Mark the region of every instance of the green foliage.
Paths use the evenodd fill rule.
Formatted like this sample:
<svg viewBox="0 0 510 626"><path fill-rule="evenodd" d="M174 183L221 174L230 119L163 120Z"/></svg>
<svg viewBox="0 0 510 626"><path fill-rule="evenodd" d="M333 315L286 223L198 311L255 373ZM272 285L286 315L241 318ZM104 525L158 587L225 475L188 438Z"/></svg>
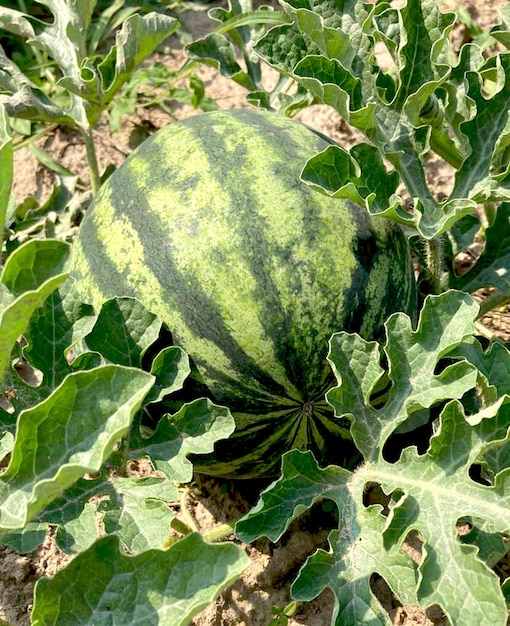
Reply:
<svg viewBox="0 0 510 626"><path fill-rule="evenodd" d="M172 614L184 624L244 570L248 558L235 545L210 545L195 534L166 547L174 514L168 505L179 500L178 484L192 480L192 467L188 454L210 452L216 440L230 436L234 426L229 410L202 398L184 404L175 415L163 414L155 430L143 425L143 413L175 391L181 390L190 369L187 356L178 348L169 345L159 350L161 323L132 299L109 300L98 314L76 301L70 281L56 291L57 281L50 282L38 255L26 255L42 243L55 254L68 244L49 240L29 242L10 256L2 277L8 295L24 290L15 302L30 295L38 309L30 320L30 312L21 311L14 339L22 333L28 342L21 354L42 373L42 383L34 390L9 367L2 386L11 399L10 413L0 409L0 425L4 436L3 453L10 452L10 460L0 479L0 528L2 542L26 553L42 542L49 527L55 528L57 544L66 552L80 554L69 569L37 589L32 623L64 623L71 613L75 624L91 623L86 608L97 610L112 597L102 598L106 585L126 585L124 570L129 571L134 586L138 585L141 593L162 595L156 614ZM178 587L187 588L190 568L201 567L210 558L218 564L213 576L195 577L189 601L182 606ZM131 623L138 609L122 601L121 594L111 609L119 623ZM75 567L88 578L88 570L96 572L96 592L87 586L62 594L76 576ZM160 473L142 478L132 474L129 469L131 462L141 463L146 458ZM93 594L98 607L83 602L81 593ZM2 357L8 361L12 345L2 345ZM163 585L162 571L166 571L172 593ZM62 596L58 607L52 602L53 594ZM33 283L41 282L46 291L39 293ZM15 262L25 271L13 271ZM124 554L139 555L137 562ZM188 554L185 568L182 553ZM140 610L148 611L152 602ZM99 540L103 531L109 536Z"/></svg>
<svg viewBox="0 0 510 626"><path fill-rule="evenodd" d="M295 614L297 609L298 603L294 601L292 601L283 608L275 606L272 607L272 614L274 615L273 619L269 622L267 626L287 626L289 618Z"/></svg>
<svg viewBox="0 0 510 626"><path fill-rule="evenodd" d="M30 240L10 254L0 278L0 362L1 380L0 429L2 458L9 454L7 466L0 477L0 541L24 553L32 550L43 541L49 527L55 528L57 545L66 552L77 554L76 559L53 579L38 582L31 623L66 623L91 624L91 614L105 610L116 623L131 624L134 619L172 619L184 625L244 571L249 558L234 544L210 544L196 533L168 544L174 514L169 504L179 502L179 484L192 480L192 467L187 455L211 452L216 440L230 436L235 425L229 410L202 397L183 404L176 414L167 413L164 401L172 393L181 390L191 370L187 355L177 347L164 344L161 322L134 300L119 297L105 303L98 313L77 301L73 283L68 277L69 244L53 240ZM141 478L130 471L131 463L150 463L160 471ZM156 428L143 422L151 406L161 416ZM26 374L30 370L39 374L35 381ZM78 571L84 584L75 585ZM196 568L206 573L197 577Z"/></svg>
<svg viewBox="0 0 510 626"><path fill-rule="evenodd" d="M331 338L329 356L339 384L327 394L337 416L350 419L352 435L365 461L354 473L336 466L320 468L311 454L295 451L285 454L281 478L264 492L257 506L236 526L237 536L248 542L264 535L277 542L293 518L321 498L329 498L339 507L339 528L330 532L330 551L319 550L303 567L292 587L293 598L302 601L314 599L327 586L336 596L334 624L346 626L364 623L390 625L390 620L371 590L370 579L375 572L384 578L402 604L441 605L453 624L506 624L507 608L497 575L486 566L485 535L473 533L472 541L462 543L455 528L461 519L468 519L473 528L485 531L497 542L500 557L507 552L501 538L510 529L510 509L508 464L495 468L489 485L477 482L469 475L473 465L481 462L489 451L507 448L510 436L509 398L505 395L497 400L479 397L477 412L467 413L459 399L484 376L462 357L438 373L434 372L441 358L470 338L477 309L465 294L453 292L426 299L417 330L412 330L408 317L395 313L387 322L383 361L380 346L342 332ZM436 403L441 409L425 452L419 452L415 446L407 447L392 461L392 438L400 424L412 423L418 413ZM384 405L376 410L371 403L371 394L378 381L386 374L393 385ZM417 531L423 542L421 559L418 564L400 548L411 531ZM367 488L377 484L387 496L387 507L366 502Z"/></svg>
<svg viewBox="0 0 510 626"><path fill-rule="evenodd" d="M158 77L155 66L139 70L141 63L154 52L165 39L177 31L179 23L173 15L166 15L167 7L161 2L137 4L118 0L112 3L42 0L28 3L20 2L18 7L10 5L0 7L0 30L5 36L4 47L0 46L0 101L14 121L12 126L24 135L40 137L40 131L58 125L72 126L80 131L86 144L92 191L96 192L101 184L92 131L101 115L109 110L112 127L119 129L121 116L134 112L137 107L164 103L168 98L187 99L195 106L213 107L213 103L204 96L202 83L196 78L191 79L191 90L169 87L144 104L144 95L138 91L141 84L149 81L151 88L161 87L165 82L174 82L179 78L168 72ZM47 166L49 158L34 146L38 158Z"/></svg>
<svg viewBox="0 0 510 626"><path fill-rule="evenodd" d="M29 41L31 51L42 51L57 67L47 76L55 92L55 100L19 70L13 61L9 59L4 50L0 52L4 70L0 86L4 94L1 98L11 116L37 121L70 124L86 130L94 126L98 116L140 63L168 36L176 30L178 24L175 18L156 12L141 15L134 10L130 11L122 21L120 30L116 32L115 43L106 54L96 54L99 41L109 32L100 33L101 20L92 24L92 14L96 2L76 3L47 0L41 4L47 9L43 14L47 19L35 18L21 11L4 7L0 12L0 24L5 31ZM121 5L115 2L117 12Z"/></svg>
<svg viewBox="0 0 510 626"><path fill-rule="evenodd" d="M253 10L252 0L228 0L227 8L217 7L209 10L209 17L219 25L214 31L203 38L189 43L184 48L189 59L214 67L223 75L248 90L247 101L262 108L280 110L288 114L294 113L312 103L312 98L306 90L296 85L295 80L283 75L269 92L265 87L262 74L262 65L253 48L263 34L266 24L284 23L288 21L284 14L275 11L269 6L261 6L257 11ZM244 69L238 61L240 56L244 62Z"/></svg>
<svg viewBox="0 0 510 626"><path fill-rule="evenodd" d="M369 583L374 573L383 577L400 602L425 607L438 603L450 624L504 626L508 618L510 583L497 577L493 568L508 551L510 530L510 397L508 345L475 337L479 315L509 300L508 261L508 165L509 52L493 50L493 41L510 48L510 10L505 6L490 33L476 28L464 12L459 17L473 38L456 52L449 39L456 17L439 12L436 0L411 0L400 10L385 2L281 1L283 12L235 1L210 13L219 26L215 33L186 47L191 60L207 62L248 90L250 103L291 114L310 103L325 102L366 138L349 151L334 145L304 164L302 178L320 192L352 200L403 225L413 235L425 269L422 289L495 290L479 310L469 295L455 290L425 299L418 325L399 313L387 320L385 342L366 342L356 335L340 332L331 337L329 359L338 384L326 395L338 418L346 420L363 461L354 471L335 465L320 467L310 452L291 451L283 457L281 477L262 493L259 503L236 525L237 538L248 542L264 535L277 542L295 518L317 502L337 513L338 523L329 535L329 547L310 555L291 587L293 601L283 608L273 607L271 625L287 624L298 606L330 587L335 597L334 625L391 624ZM39 154L62 177L51 199L43 208L28 201L16 208L8 197L12 178L12 140L2 102L14 117L10 126L31 134L31 122L72 124L88 133L102 111L109 110L113 125L140 103L148 106L169 76L160 66L135 70L135 65L177 27L173 17L153 14L129 3L62 3L51 1L26 3L26 10L7 2L0 10L0 25L10 35L0 53L0 232L7 223L13 241L0 280L0 449L6 468L0 476L0 541L24 553L34 550L52 527L59 547L76 558L53 578L36 583L32 624L186 623L242 573L249 560L234 543L213 544L193 532L169 541L180 484L190 481L193 469L189 455L206 453L233 432L230 411L200 397L181 399L191 371L187 356L176 346L162 345L162 323L135 301L119 294L96 311L80 302L67 280L69 245L54 240L22 242L34 235L73 233L69 220L52 229L47 215L73 198L76 179ZM433 150L456 170L451 195L439 200L427 175L426 157ZM483 253L468 271L458 273L455 259L476 237ZM164 92L204 107L212 106L198 81L190 93ZM275 89L267 93L260 79L263 62L282 75ZM146 477L134 475L130 465L148 461L159 473ZM413 559L402 547L414 538L420 555ZM118 33L111 53L103 53L102 42ZM391 68L383 64L381 47L389 54ZM398 195L403 182L412 203Z"/></svg>

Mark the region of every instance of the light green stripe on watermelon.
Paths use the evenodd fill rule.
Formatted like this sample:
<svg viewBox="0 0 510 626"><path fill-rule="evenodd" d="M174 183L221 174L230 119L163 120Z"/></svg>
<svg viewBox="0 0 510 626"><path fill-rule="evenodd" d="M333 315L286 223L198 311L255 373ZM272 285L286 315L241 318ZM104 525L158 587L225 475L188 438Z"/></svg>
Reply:
<svg viewBox="0 0 510 626"><path fill-rule="evenodd" d="M206 188L196 187L193 194L194 203L190 206L185 194L176 193L171 200L171 209L167 211L168 203L160 213L157 208L164 206L160 199L165 196L165 187L148 190L147 194L149 203L164 223L169 243L176 250L174 257L177 269L186 274L190 280L195 280L206 290L222 312L222 317L234 341L240 345L250 346L250 356L259 363L273 363L271 376L287 390L289 396L299 401L302 394L290 383L285 369L278 361L273 340L267 333L261 299L256 297L257 284L253 269L243 251L243 241L235 227L236 215L226 222L217 212L231 203L232 187L227 191L214 176L214 163L199 152L193 155L192 169L198 168L209 182ZM204 355L205 360L219 364L213 355L206 355L198 344L196 335L187 333L188 328L172 325L181 336L188 335L186 341L192 353ZM179 246L179 240L182 236L182 228L192 233L195 228L200 234L189 248ZM225 285L232 285L232 273L235 272L236 289L226 289ZM232 370L230 375L239 377L239 372ZM240 178L244 178L244 173L239 171ZM235 125L230 132L236 133ZM187 173L184 166L183 177ZM189 141L194 141L191 135Z"/></svg>
<svg viewBox="0 0 510 626"><path fill-rule="evenodd" d="M136 230L125 215L120 217L110 202L111 188L105 187L101 197L102 212L95 219L98 237L104 243L104 253L118 272L123 274L127 283L136 284L136 292L127 288L124 293L115 294L101 290L95 281L88 281L86 291L81 291L83 298L99 307L106 298L115 295L136 295L148 308L162 317L172 329L185 325L177 311L170 309L166 306L166 295L159 280L149 269L149 264L144 253L144 248ZM200 337L196 337L194 349L208 355L221 368L228 371L230 367L230 362L222 350L212 342ZM79 238L74 245L74 268L77 275L90 275L90 267L89 260L84 252ZM232 369L232 376L237 373ZM164 303L163 307L157 304Z"/></svg>
<svg viewBox="0 0 510 626"><path fill-rule="evenodd" d="M133 157L126 165L133 182L145 195L154 215L161 219L161 227L165 235L165 245L172 249L176 268L185 275L190 283L200 284L224 313L223 318L234 341L242 345L252 345L250 354L257 363L272 363L271 375L275 381L287 390L288 395L296 402L302 401L302 395L289 380L284 367L278 362L273 343L262 323L264 319L263 311L254 297L256 286L252 269L239 253L242 242L236 235L231 223L216 217L211 200L217 205L226 206L231 202L231 188L229 193L215 180L210 158L195 150L189 160L180 161L178 175L172 182L175 186L170 196L167 185L153 186L146 189L143 183L150 175L150 169L144 159ZM225 371L227 375L243 383L243 378L218 346L190 331L172 303L155 292L152 284L138 285L142 300L150 304L178 336L185 339L187 350L192 354L200 354L204 360L215 363L216 368ZM186 193L179 193L181 184L195 174L198 169L208 181L207 187L197 185L193 191L192 203ZM179 141L191 146L196 139L189 129L181 128ZM194 232L200 232L200 236L192 240L189 248L179 244L185 230L191 238ZM237 291L227 290L222 287L230 282L233 267L236 273ZM215 262L213 250L221 250L221 258ZM163 137L155 138L156 145ZM105 222L105 230L111 227ZM138 266L132 275L139 271ZM297 229L291 236L297 235Z"/></svg>

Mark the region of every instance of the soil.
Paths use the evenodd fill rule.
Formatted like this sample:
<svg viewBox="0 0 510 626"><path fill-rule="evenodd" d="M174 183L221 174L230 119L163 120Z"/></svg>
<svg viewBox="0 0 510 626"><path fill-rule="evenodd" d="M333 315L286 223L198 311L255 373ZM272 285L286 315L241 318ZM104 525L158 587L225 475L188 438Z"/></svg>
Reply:
<svg viewBox="0 0 510 626"><path fill-rule="evenodd" d="M272 618L271 607L284 608L290 600L290 585L307 556L320 547L326 547L331 520L326 513L314 510L293 523L292 527L277 544L262 539L244 547L253 562L241 579L192 621L195 626L266 626ZM0 547L0 616L14 626L28 626L34 585L40 576L52 576L71 559L59 551L49 531L46 542L30 554L20 555L5 547ZM238 519L254 504L264 484L259 481L226 481L197 475L187 494L186 507L201 531L206 532L225 522ZM112 163L118 166L146 134L171 122L198 113L191 106L174 104L171 116L159 109L144 110L124 121L121 133L114 133L107 124L98 126L95 137L100 169ZM401 606L382 579L373 576L372 583L374 591L389 614L393 624L412 626L445 626L449 623L439 607L430 607L426 612L418 607ZM41 200L46 198L53 183L52 174L40 165L28 150L22 149L15 153L15 178L13 190L18 203L31 193ZM41 145L60 162L87 182L85 150L78 134L57 129L42 141ZM334 111L324 106L314 106L298 114L298 119L328 135L345 146L351 145L357 138L342 122ZM206 84L206 93L222 108L236 108L248 106L244 98L245 92L233 82L224 78L213 68L202 67L198 73ZM289 626L325 626L330 624L334 607L333 595L328 589L312 602L299 604L295 615L288 620ZM484 27L497 23L496 9L506 4L503 0L469 1L444 0L440 3L445 10L452 10L460 5L465 8L474 24ZM436 158L430 161L428 169L438 198L447 191L452 182L452 170L443 162ZM202 36L212 26L203 9L185 12L184 19L193 36ZM508 311L491 313L484 321L485 325L506 340L510 340L510 315ZM182 44L173 36L164 52L154 57L176 69L183 63ZM420 557L420 541L409 537L406 548L417 561ZM466 35L464 26L459 25L454 35L460 43ZM265 80L275 80L269 69Z"/></svg>

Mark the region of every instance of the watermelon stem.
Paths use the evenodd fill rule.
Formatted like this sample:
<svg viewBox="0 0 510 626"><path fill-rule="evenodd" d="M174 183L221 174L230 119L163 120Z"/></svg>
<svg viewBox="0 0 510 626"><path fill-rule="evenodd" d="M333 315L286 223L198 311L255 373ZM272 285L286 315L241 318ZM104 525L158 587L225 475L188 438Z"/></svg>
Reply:
<svg viewBox="0 0 510 626"><path fill-rule="evenodd" d="M91 130L86 132L85 129L82 133L85 145L90 175L90 181L92 194L96 195L101 185L101 181L94 142Z"/></svg>
<svg viewBox="0 0 510 626"><path fill-rule="evenodd" d="M186 487L180 490L180 501L179 499L180 510L184 520L183 524L189 529L189 532L194 532L198 531L197 527L194 520L188 510L186 504L186 500L190 492L190 488Z"/></svg>
<svg viewBox="0 0 510 626"><path fill-rule="evenodd" d="M442 290L441 280L443 263L443 246L441 238L439 237L431 240L426 240L426 255L427 267L432 293L439 294Z"/></svg>
<svg viewBox="0 0 510 626"><path fill-rule="evenodd" d="M178 518L174 518L171 522L170 527L182 535L185 536L195 531L191 528L184 522Z"/></svg>
<svg viewBox="0 0 510 626"><path fill-rule="evenodd" d="M234 526L228 523L224 523L219 526L212 529L207 533L205 535L205 539L210 542L220 541L228 537L234 533Z"/></svg>

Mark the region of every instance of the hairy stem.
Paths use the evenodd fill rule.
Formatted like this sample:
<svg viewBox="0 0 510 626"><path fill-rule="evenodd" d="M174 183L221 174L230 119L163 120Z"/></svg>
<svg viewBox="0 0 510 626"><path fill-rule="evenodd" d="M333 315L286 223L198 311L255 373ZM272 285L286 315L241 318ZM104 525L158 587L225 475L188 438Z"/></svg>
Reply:
<svg viewBox="0 0 510 626"><path fill-rule="evenodd" d="M441 280L443 261L443 247L441 238L437 236L437 238L426 241L426 254L427 268L432 292L438 294L442 292Z"/></svg>

